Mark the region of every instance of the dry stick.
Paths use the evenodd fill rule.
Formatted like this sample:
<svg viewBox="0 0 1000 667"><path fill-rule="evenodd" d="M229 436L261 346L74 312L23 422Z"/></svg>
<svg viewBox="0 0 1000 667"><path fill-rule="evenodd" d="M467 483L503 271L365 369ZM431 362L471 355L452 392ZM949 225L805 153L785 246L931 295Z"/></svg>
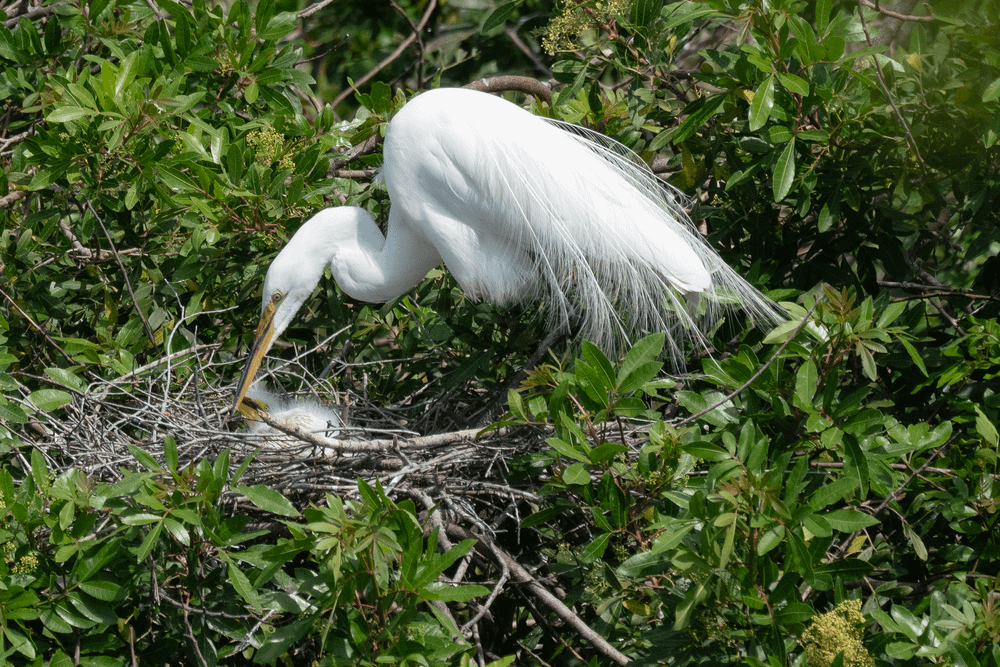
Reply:
<svg viewBox="0 0 1000 667"><path fill-rule="evenodd" d="M479 79L463 86L465 88L485 92L495 92L514 91L535 96L550 106L552 102L552 93L550 88L542 82L530 77L514 75L503 75L487 78Z"/></svg>
<svg viewBox="0 0 1000 667"><path fill-rule="evenodd" d="M384 59L381 62L355 82L351 88L344 90L341 94L337 96L331 104L331 108L335 109L348 97L374 77L375 75L394 61L417 39L417 30L403 41L395 51ZM428 5L417 27L421 33L437 4L437 0L431 0Z"/></svg>
<svg viewBox="0 0 1000 667"><path fill-rule="evenodd" d="M17 201L26 197L29 193L23 190L15 190L0 199L0 209L4 209L9 207Z"/></svg>
<svg viewBox="0 0 1000 667"><path fill-rule="evenodd" d="M321 1L302 10L298 13L298 18L301 19L306 18L316 13L334 1L335 0L321 0Z"/></svg>
<svg viewBox="0 0 1000 667"><path fill-rule="evenodd" d="M677 427L683 426L726 403L746 389L775 362L786 347L796 338L799 333L809 321L809 318L819 301L811 307L801 322L786 340L763 366L756 372L742 385L716 403L682 420L675 425Z"/></svg>
<svg viewBox="0 0 1000 667"><path fill-rule="evenodd" d="M133 307L144 326L147 334L152 345L156 346L155 334L140 307L132 287L127 272L114 244L113 239L104 224L102 219L93 206L89 198L85 197L85 204L95 217L109 243L112 252L120 268L124 282L132 300Z"/></svg>
<svg viewBox="0 0 1000 667"><path fill-rule="evenodd" d="M881 70L881 67L875 55L871 55L871 60L875 69L880 87L887 100L893 109L905 132L909 143L917 158L922 171L926 170L926 166L920 152L917 144L910 130L909 125L896 104L888 88ZM872 39L864 15L862 5L864 0L858 0L859 15L868 46L873 46Z"/></svg>
<svg viewBox="0 0 1000 667"><path fill-rule="evenodd" d="M500 547L492 544L482 536L470 532L463 527L453 524L447 524L448 532L463 539L475 539L486 546L501 560L500 564L507 568L515 581L526 586L536 598L571 626L600 652L618 664L623 665L630 663L630 659L614 647L584 622L560 600L543 586L507 552Z"/></svg>
<svg viewBox="0 0 1000 667"><path fill-rule="evenodd" d="M873 3L868 0L859 0L865 6L875 10L884 15L904 21L919 21L932 22L938 20L931 16L924 16L906 15L895 12L891 10L880 7L878 3Z"/></svg>
<svg viewBox="0 0 1000 667"><path fill-rule="evenodd" d="M46 16L52 13L55 7L68 4L64 2L57 2L49 5L34 7L26 12L9 19L2 24L9 29L13 29L22 18L30 20L42 16Z"/></svg>
<svg viewBox="0 0 1000 667"><path fill-rule="evenodd" d="M27 320L31 326L43 336L49 344L61 353L73 366L79 364L49 336L48 333L19 306L16 301L0 287L0 296L3 296L19 314Z"/></svg>

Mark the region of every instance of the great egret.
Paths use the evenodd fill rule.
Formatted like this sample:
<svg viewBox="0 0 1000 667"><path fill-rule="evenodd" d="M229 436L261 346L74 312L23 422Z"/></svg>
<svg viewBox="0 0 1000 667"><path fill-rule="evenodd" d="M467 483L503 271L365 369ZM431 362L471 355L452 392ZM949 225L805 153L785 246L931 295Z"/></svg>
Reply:
<svg viewBox="0 0 1000 667"><path fill-rule="evenodd" d="M303 224L271 264L265 278L261 319L233 406L239 405L273 339L282 333L318 284L326 265L344 292L359 300L378 303L394 299L419 283L429 270L443 262L469 297L502 304L545 298L551 328L578 323L580 335L609 350L636 331L665 331L672 360L679 366L682 339L704 340L696 322L713 319L720 309L743 308L762 320L778 322L781 310L728 267L692 226L675 193L664 188L635 154L615 142L575 126L550 122L496 96L466 89L436 89L413 98L389 123L384 142L382 174L391 202L385 237L367 210L354 207L325 208Z"/></svg>

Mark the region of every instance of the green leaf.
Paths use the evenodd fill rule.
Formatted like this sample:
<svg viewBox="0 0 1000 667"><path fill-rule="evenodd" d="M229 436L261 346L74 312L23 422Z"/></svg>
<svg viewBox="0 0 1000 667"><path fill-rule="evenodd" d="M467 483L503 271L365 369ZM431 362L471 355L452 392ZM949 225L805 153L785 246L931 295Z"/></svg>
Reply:
<svg viewBox="0 0 1000 667"><path fill-rule="evenodd" d="M633 0L631 9L630 18L633 25L641 27L649 26L658 16L664 4L661 0Z"/></svg>
<svg viewBox="0 0 1000 667"><path fill-rule="evenodd" d="M975 656L975 654L957 638L953 641L949 642L949 651L953 658L955 667L980 667L981 663Z"/></svg>
<svg viewBox="0 0 1000 667"><path fill-rule="evenodd" d="M262 604L260 598L257 594L246 575L233 563L229 563L228 566L229 579L233 586L243 599L255 609L260 614L262 610Z"/></svg>
<svg viewBox="0 0 1000 667"><path fill-rule="evenodd" d="M699 582L686 593L683 599L676 609L673 627L673 631L682 631L689 625L695 609L699 603L705 600L708 596L709 592L707 579Z"/></svg>
<svg viewBox="0 0 1000 667"><path fill-rule="evenodd" d="M152 472L163 472L162 468L150 454L140 448L133 445L128 445L128 449L136 461Z"/></svg>
<svg viewBox="0 0 1000 667"><path fill-rule="evenodd" d="M432 582L422 589L420 594L423 599L447 602L466 602L477 597L487 596L491 593L490 589L480 585L456 585L445 582Z"/></svg>
<svg viewBox="0 0 1000 667"><path fill-rule="evenodd" d="M755 132L764 126L767 122L770 116L774 101L774 92L775 76L771 75L756 90L750 105L749 116L749 128L751 132Z"/></svg>
<svg viewBox="0 0 1000 667"><path fill-rule="evenodd" d="M716 94L700 98L687 107L685 111L689 114L680 125L671 137L671 141L675 146L691 137L713 116L720 111L726 99L726 94Z"/></svg>
<svg viewBox="0 0 1000 667"><path fill-rule="evenodd" d="M234 490L241 493L257 507L263 510L280 516L295 517L300 515L299 511L278 491L264 485L247 486L243 485L237 485Z"/></svg>
<svg viewBox="0 0 1000 667"><path fill-rule="evenodd" d="M1000 438L996 427L982 411L978 405L973 405L976 412L976 429L980 436L995 447L1000 445Z"/></svg>
<svg viewBox="0 0 1000 667"><path fill-rule="evenodd" d="M164 456L168 471L173 473L177 473L178 465L178 452L175 440L172 436L168 435L164 439Z"/></svg>
<svg viewBox="0 0 1000 667"><path fill-rule="evenodd" d="M856 510L835 510L822 515L830 525L834 529L842 532L849 533L879 524L879 520L866 513Z"/></svg>
<svg viewBox="0 0 1000 667"><path fill-rule="evenodd" d="M47 412L57 409L71 402L72 398L68 392L62 390L48 389L43 389L31 393L27 399L37 408L42 411Z"/></svg>
<svg viewBox="0 0 1000 667"><path fill-rule="evenodd" d="M86 388L83 381L74 373L70 370L64 368L52 367L44 368L44 374L56 381L56 382L81 392Z"/></svg>
<svg viewBox="0 0 1000 667"><path fill-rule="evenodd" d="M982 97L982 101L985 103L991 102L1000 98L1000 78L997 78L985 88Z"/></svg>
<svg viewBox="0 0 1000 667"><path fill-rule="evenodd" d="M616 383L616 391L620 394L626 394L638 389L647 382L653 379L662 367L662 363L655 360L663 348L666 336L662 333L658 333L647 336L636 342L626 355L621 364Z"/></svg>
<svg viewBox="0 0 1000 667"><path fill-rule="evenodd" d="M516 0L511 1L501 5L494 10L488 17L481 28L481 32L485 34L504 24L510 17L519 4Z"/></svg>
<svg viewBox="0 0 1000 667"><path fill-rule="evenodd" d="M829 21L831 9L831 0L817 0L814 12L817 34L822 36L826 31Z"/></svg>
<svg viewBox="0 0 1000 667"><path fill-rule="evenodd" d="M773 186L774 202L777 203L783 200L789 192L793 183L795 175L795 139L793 138L786 146L779 157L773 173Z"/></svg>
<svg viewBox="0 0 1000 667"><path fill-rule="evenodd" d="M557 96L553 103L553 107L559 107L575 99L586 81L586 75L588 68L586 62L570 85L562 89Z"/></svg>
<svg viewBox="0 0 1000 667"><path fill-rule="evenodd" d="M79 583L79 586L83 591L95 598L106 602L110 602L118 599L123 590L121 586L111 581L99 580L92 580Z"/></svg>
<svg viewBox="0 0 1000 667"><path fill-rule="evenodd" d="M272 632L264 635L264 643L254 657L255 664L272 664L278 661L288 650L294 644L307 634L313 627L315 620L312 616L292 622L286 625L279 627Z"/></svg>
<svg viewBox="0 0 1000 667"><path fill-rule="evenodd" d="M52 111L46 118L47 121L53 123L63 123L68 122L96 114L97 110L71 105L63 105Z"/></svg>
<svg viewBox="0 0 1000 667"><path fill-rule="evenodd" d="M785 530L783 526L778 525L767 530L758 541L757 548L758 555L763 556L781 543L784 538Z"/></svg>
<svg viewBox="0 0 1000 667"><path fill-rule="evenodd" d="M921 538L913 529L910 524L904 521L903 524L904 534L910 542L914 549L914 553L923 561L927 561L929 557L929 554L926 546Z"/></svg>
<svg viewBox="0 0 1000 667"><path fill-rule="evenodd" d="M580 554L580 560L584 565L593 563L602 557L605 552L610 539L613 534L606 532L600 534L585 547Z"/></svg>
<svg viewBox="0 0 1000 667"><path fill-rule="evenodd" d="M796 375L795 392L795 405L803 410L813 410L812 406L813 398L817 389L818 379L818 371L814 362L811 358L806 360L799 369Z"/></svg>
<svg viewBox="0 0 1000 667"><path fill-rule="evenodd" d="M587 465L580 462L569 465L564 471L562 477L564 483L574 485L585 485L590 483L592 479Z"/></svg>
<svg viewBox="0 0 1000 667"><path fill-rule="evenodd" d="M795 75L786 73L779 73L777 76L782 85L790 92L803 96L809 95L809 85L807 81Z"/></svg>
<svg viewBox="0 0 1000 667"><path fill-rule="evenodd" d="M589 463L589 457L561 438L554 437L546 439L546 443L550 445L556 452L562 456L573 459L580 462Z"/></svg>

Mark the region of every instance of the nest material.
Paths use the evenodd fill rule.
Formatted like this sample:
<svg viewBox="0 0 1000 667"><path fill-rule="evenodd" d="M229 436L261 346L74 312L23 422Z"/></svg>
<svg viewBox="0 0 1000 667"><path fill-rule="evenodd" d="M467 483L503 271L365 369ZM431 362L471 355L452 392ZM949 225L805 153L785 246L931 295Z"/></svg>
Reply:
<svg viewBox="0 0 1000 667"><path fill-rule="evenodd" d="M170 436L176 444L181 465L218 455L225 447L241 458L257 452L243 479L243 483L268 485L290 495L325 493L354 495L358 478L381 481L387 490L406 487L460 494L476 489L506 496L517 492L504 482L507 458L538 446L541 439L536 432L523 431L518 437L507 428L478 438L476 429L422 436L399 425L407 422L404 412L379 407L352 393L338 393L329 382L310 376L305 368L294 362L272 360L279 369L268 378L275 386L292 383L311 386L311 391L298 393L329 407L346 406L347 426L339 426L334 433L313 433L263 412L259 417L269 428L250 428L244 417L231 415L234 385L212 384L206 377L237 374L222 367L232 365L215 361L215 349L203 347L181 356L175 354L117 380L94 383L61 409L62 415L33 423L30 431L23 432L47 453L54 468L76 467L98 481L115 482L135 463L128 446L137 446L163 462L163 441Z"/></svg>
<svg viewBox="0 0 1000 667"><path fill-rule="evenodd" d="M325 493L357 498L357 479L380 482L387 494L412 498L423 511L427 527L439 527L439 548L449 550L455 541L472 537L478 541L472 554L485 578L479 582L493 591L483 603L470 603L475 615L459 628L467 640L480 643L479 624L489 619L489 610L506 586L513 584L527 591L615 663L624 664L628 660L592 629L500 544L502 533L513 530L520 536L520 518L544 503L532 488L517 488L506 481L507 461L516 454L539 450L545 434L533 428L503 428L484 434L475 429L423 435L401 427L413 411L380 408L352 393L338 394L330 383L317 379L296 362L272 360L280 369L271 372L271 382L281 386L283 378L308 387L314 400L332 397L333 402L348 406L347 426L339 427L333 454L328 439L260 414L272 430L249 431L241 416L231 416L234 385L213 383L205 378L238 376L231 362L216 361L217 347L204 345L165 357L116 380L94 383L61 408L59 416L39 413L19 433L47 457L51 470L79 469L96 481L115 483L137 464L129 446L139 447L164 462L164 440L169 437L176 443L180 466L219 455L227 447L235 457L255 456L240 481L245 484L264 484L282 492L294 503L324 502ZM475 568L462 568L454 583L468 579ZM20 450L14 450L27 470L31 466ZM235 511L253 511L249 505Z"/></svg>

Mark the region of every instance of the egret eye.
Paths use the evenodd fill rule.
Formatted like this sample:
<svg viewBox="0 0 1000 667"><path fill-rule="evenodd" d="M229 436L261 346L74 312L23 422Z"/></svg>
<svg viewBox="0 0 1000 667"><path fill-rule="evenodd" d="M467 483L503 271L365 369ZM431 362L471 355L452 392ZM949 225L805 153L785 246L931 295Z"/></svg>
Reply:
<svg viewBox="0 0 1000 667"><path fill-rule="evenodd" d="M274 304L278 303L282 300L284 296L280 291L275 291L277 292L274 292L271 299Z"/></svg>

